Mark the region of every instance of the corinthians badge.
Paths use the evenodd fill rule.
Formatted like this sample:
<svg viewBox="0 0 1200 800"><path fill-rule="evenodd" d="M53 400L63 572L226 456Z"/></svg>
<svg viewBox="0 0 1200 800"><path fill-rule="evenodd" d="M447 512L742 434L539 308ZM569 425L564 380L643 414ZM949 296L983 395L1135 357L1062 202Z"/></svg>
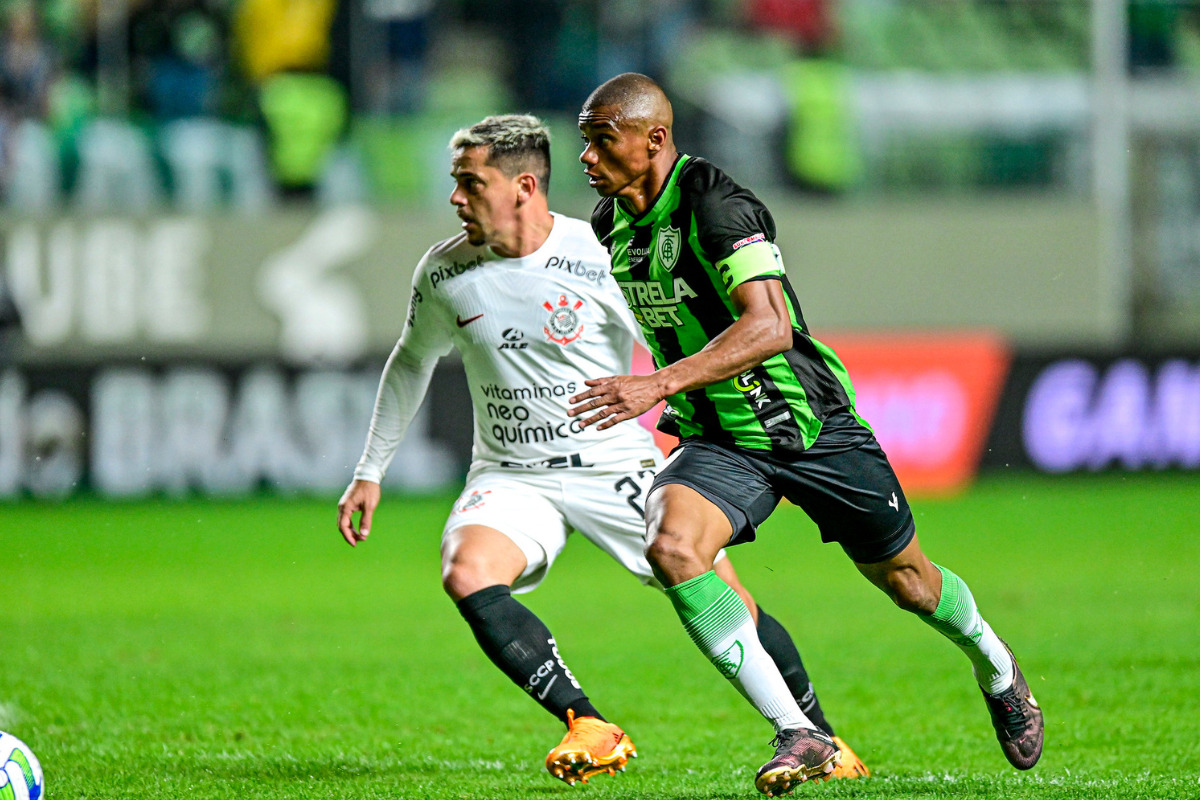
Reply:
<svg viewBox="0 0 1200 800"><path fill-rule="evenodd" d="M544 327L544 332L550 341L563 345L569 344L581 337L584 326L577 311L585 304L582 299L576 300L572 303L566 295L559 295L556 305L548 301L543 303L544 308L551 313Z"/></svg>

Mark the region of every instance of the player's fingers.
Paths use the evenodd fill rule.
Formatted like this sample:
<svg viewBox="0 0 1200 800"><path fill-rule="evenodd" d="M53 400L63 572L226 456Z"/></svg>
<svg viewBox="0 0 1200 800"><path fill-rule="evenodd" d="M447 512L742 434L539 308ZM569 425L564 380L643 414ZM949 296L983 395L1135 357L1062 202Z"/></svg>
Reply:
<svg viewBox="0 0 1200 800"><path fill-rule="evenodd" d="M585 419L580 422L580 427L585 428L602 421L606 416L604 412L601 412L593 415Z"/></svg>
<svg viewBox="0 0 1200 800"><path fill-rule="evenodd" d="M610 397L608 394L596 394L587 399L586 398L568 411L568 415L574 416L603 407L615 402L615 398Z"/></svg>
<svg viewBox="0 0 1200 800"><path fill-rule="evenodd" d="M368 537L372 521L373 513L374 509L368 506L363 509L359 525L358 540L363 541Z"/></svg>
<svg viewBox="0 0 1200 800"><path fill-rule="evenodd" d="M339 506L338 523L338 529L345 540L353 547L356 543L355 534L353 526L352 513L347 503Z"/></svg>
<svg viewBox="0 0 1200 800"><path fill-rule="evenodd" d="M593 388L580 393L569 398L569 402L573 404L578 404L588 399L603 393L602 390L595 388ZM592 383L590 380L588 383Z"/></svg>
<svg viewBox="0 0 1200 800"><path fill-rule="evenodd" d="M623 411L609 416L598 426L597 430L604 430L635 416L627 411Z"/></svg>

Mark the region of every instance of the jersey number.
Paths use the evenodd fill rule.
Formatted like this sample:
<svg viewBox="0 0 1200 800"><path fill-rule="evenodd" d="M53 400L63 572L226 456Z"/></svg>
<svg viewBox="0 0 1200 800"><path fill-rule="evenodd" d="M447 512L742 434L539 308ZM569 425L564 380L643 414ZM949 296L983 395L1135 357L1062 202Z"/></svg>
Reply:
<svg viewBox="0 0 1200 800"><path fill-rule="evenodd" d="M642 487L629 476L625 476L614 484L614 490L619 494L625 497L627 503L637 512L640 517L645 518L644 508L636 501L642 495ZM654 475L653 471L646 470L642 470L637 473L637 476L640 480L648 475Z"/></svg>

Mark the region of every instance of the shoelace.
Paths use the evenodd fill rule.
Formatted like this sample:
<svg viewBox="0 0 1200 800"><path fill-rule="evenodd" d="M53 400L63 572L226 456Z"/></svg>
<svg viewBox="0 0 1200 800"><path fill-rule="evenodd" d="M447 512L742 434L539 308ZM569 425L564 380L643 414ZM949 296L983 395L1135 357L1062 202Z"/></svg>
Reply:
<svg viewBox="0 0 1200 800"><path fill-rule="evenodd" d="M807 731L804 729L799 728L783 730L777 733L770 743L777 751L791 747L797 739L807 735L821 742L830 744L836 747L836 743L826 739L825 735L818 731Z"/></svg>
<svg viewBox="0 0 1200 800"><path fill-rule="evenodd" d="M1001 723L1007 733L1014 738L1025 731L1028 721L1024 703L1020 699L1018 692L1013 687L991 698L1001 718ZM999 711L998 704L1003 704L1003 710Z"/></svg>

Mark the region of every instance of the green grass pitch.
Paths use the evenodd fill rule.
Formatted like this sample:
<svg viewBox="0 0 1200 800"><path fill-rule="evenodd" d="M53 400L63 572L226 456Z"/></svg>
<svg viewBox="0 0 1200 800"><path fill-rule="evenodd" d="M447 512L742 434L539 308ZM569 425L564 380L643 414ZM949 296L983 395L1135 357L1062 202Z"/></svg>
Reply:
<svg viewBox="0 0 1200 800"><path fill-rule="evenodd" d="M641 587L582 539L574 539L543 587L525 598L555 632L565 658L599 708L629 731L641 752L627 773L572 789L546 775L541 762L562 729L485 659L439 584L437 540L451 497L386 497L369 542L352 551L335 532L333 499L277 498L231 501L18 503L1 506L0 728L21 736L42 759L50 798L188 798L752 798L754 770L769 756L771 731L689 643L664 597ZM802 786L796 797L1015 798L1200 798L1200 483L1192 476L1078 479L992 478L957 499L914 501L926 552L964 577L994 628L1012 644L1047 715L1045 756L1031 773L1019 774L1004 763L964 656L930 629L899 611L860 577L836 546L821 546L812 524L794 507L781 508L754 543L732 551L743 580L795 636L832 722L876 772L871 780Z"/></svg>

